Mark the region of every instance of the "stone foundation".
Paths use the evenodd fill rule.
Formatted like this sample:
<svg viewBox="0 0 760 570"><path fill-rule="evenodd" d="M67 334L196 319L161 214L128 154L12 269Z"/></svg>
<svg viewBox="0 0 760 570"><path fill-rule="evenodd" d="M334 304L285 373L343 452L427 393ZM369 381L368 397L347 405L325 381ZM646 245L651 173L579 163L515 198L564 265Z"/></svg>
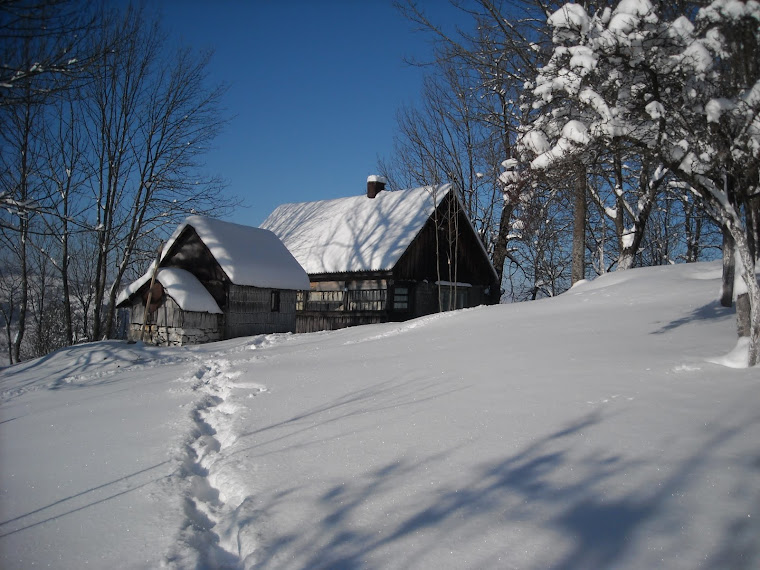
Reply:
<svg viewBox="0 0 760 570"><path fill-rule="evenodd" d="M222 340L222 335L218 329L183 328L173 327L169 327L162 325L149 325L146 330L144 343L162 346L180 346L207 343ZM131 323L128 333L128 339L134 341L142 341L143 329L142 325Z"/></svg>

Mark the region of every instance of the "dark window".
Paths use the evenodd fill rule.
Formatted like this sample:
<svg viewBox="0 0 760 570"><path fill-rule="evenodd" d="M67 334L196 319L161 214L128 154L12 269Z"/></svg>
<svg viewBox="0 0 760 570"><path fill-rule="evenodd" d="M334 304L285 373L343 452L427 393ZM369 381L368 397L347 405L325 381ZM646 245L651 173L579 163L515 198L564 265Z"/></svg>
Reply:
<svg viewBox="0 0 760 570"><path fill-rule="evenodd" d="M409 287L403 286L394 286L393 305L393 310L400 311L409 311Z"/></svg>
<svg viewBox="0 0 760 570"><path fill-rule="evenodd" d="M280 312L280 291L275 290L271 292L271 312Z"/></svg>
<svg viewBox="0 0 760 570"><path fill-rule="evenodd" d="M468 288L464 287L457 287L446 285L440 285L440 295L441 311L445 311L464 308L468 306Z"/></svg>
<svg viewBox="0 0 760 570"><path fill-rule="evenodd" d="M365 290L351 290L347 291L348 303L348 311L383 311L386 307L386 289L367 289Z"/></svg>

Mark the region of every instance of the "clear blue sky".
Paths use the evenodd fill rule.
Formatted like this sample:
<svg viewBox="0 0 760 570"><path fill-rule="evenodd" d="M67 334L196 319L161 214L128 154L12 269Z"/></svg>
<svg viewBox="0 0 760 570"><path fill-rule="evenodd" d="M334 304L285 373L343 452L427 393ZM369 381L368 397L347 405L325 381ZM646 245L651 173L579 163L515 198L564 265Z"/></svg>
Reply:
<svg viewBox="0 0 760 570"><path fill-rule="evenodd" d="M211 67L211 80L230 84L225 103L232 121L217 141L217 149L206 158L209 171L221 174L229 182L228 191L243 198L249 208L236 210L229 220L257 226L278 204L355 195L365 191L367 175L376 173L377 158L391 156L397 108L417 101L424 70L404 63L404 57L428 59L432 51L429 36L419 32L394 8L392 0L159 0L150 6L160 10L165 28L174 37L194 47L215 49ZM467 20L445 0L425 0L421 3L434 19L447 26Z"/></svg>

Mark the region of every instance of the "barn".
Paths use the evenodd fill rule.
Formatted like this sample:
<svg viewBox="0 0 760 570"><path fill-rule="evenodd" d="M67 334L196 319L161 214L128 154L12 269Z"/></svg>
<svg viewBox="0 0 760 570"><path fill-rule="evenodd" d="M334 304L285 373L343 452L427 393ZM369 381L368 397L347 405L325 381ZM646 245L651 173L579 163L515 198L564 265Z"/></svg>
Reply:
<svg viewBox="0 0 760 570"><path fill-rule="evenodd" d="M296 332L338 329L355 325L404 320L442 311L498 302L500 290L497 274L481 241L451 184L396 191L385 190L386 180L378 176L368 177L366 195L304 203L285 204L277 208L260 226L277 235L309 275L310 289L298 294Z"/></svg>
<svg viewBox="0 0 760 570"><path fill-rule="evenodd" d="M177 227L162 249L154 279L155 263L145 274L122 291L117 300L117 306L130 308L128 339L141 340L145 328L146 342L168 345L194 344L250 335L279 332L294 332L296 328L296 299L298 290L308 290L310 285L307 274L277 237L270 231L199 216L190 216ZM150 302L146 320L146 305L150 290Z"/></svg>

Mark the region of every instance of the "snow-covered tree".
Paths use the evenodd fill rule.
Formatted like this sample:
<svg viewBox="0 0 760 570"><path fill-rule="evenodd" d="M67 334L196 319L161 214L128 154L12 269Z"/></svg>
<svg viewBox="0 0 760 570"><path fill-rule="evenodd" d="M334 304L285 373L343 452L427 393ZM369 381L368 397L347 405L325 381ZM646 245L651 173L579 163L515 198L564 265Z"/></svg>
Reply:
<svg viewBox="0 0 760 570"><path fill-rule="evenodd" d="M554 52L537 76L529 97L538 114L522 139L522 146L534 169L571 168L582 186L585 171L604 184L587 184L588 195L614 227L617 241L617 269L626 269L632 266L645 233L646 221L661 191L668 171L653 153L645 153L628 139L628 129L637 127L634 121L626 125L626 120L633 116L631 109L637 107L642 112L646 104L641 88L646 82L646 70L621 65L622 61L635 62L642 48L637 38L628 37L625 32L635 24L646 34L656 23L648 3L621 2L614 11L607 7L599 16L591 17L579 4L568 4L550 15L547 22L553 30Z"/></svg>
<svg viewBox="0 0 760 570"><path fill-rule="evenodd" d="M650 0L622 0L613 7L590 13L579 4L567 4L551 15L548 24L554 28L554 50L551 60L539 73L532 88L536 117L523 137L523 147L532 153L531 168L544 169L567 160L587 160L611 152L616 170L624 165L629 152L648 168L640 170L638 200L627 212L635 224L622 235L636 235L636 222L646 210L648 193L668 172L682 181L684 190L699 195L733 239L737 261L737 290L748 294L751 325L749 363L757 364L760 348L760 291L755 275L757 220L758 171L760 164L760 75L758 71L760 35L760 3L755 0L715 0L692 14L665 19ZM629 190L616 179L615 193L620 197Z"/></svg>

